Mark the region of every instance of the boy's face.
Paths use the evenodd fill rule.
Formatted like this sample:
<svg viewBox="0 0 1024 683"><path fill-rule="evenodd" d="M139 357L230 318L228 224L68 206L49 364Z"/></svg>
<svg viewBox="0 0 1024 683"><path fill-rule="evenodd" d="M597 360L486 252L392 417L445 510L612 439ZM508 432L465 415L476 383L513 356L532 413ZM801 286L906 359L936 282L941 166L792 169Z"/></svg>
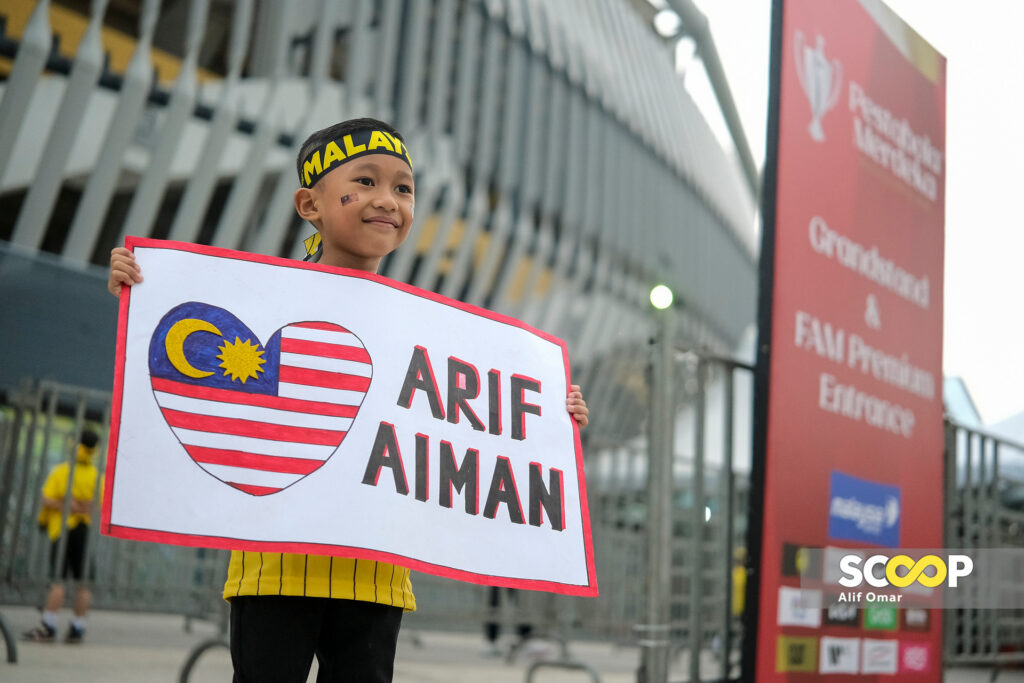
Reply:
<svg viewBox="0 0 1024 683"><path fill-rule="evenodd" d="M320 263L375 272L381 259L402 244L409 232L413 221L414 195L413 175L409 166L399 158L384 154L372 154L345 163L322 178L310 191L314 194L323 246L323 254Z"/></svg>

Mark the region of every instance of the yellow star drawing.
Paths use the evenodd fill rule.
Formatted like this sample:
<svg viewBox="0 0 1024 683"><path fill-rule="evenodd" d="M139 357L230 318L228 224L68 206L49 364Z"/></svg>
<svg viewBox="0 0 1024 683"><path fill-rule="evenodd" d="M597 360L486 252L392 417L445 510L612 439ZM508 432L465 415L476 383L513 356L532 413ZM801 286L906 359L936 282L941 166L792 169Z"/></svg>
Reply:
<svg viewBox="0 0 1024 683"><path fill-rule="evenodd" d="M237 335L234 343L226 341L220 348L221 354L216 357L222 361L220 367L224 368L224 375L230 375L232 380L240 379L243 384L250 378L258 378L258 373L264 371L260 366L267 361L261 357L264 352L260 350L258 344L254 345L248 339L243 343Z"/></svg>

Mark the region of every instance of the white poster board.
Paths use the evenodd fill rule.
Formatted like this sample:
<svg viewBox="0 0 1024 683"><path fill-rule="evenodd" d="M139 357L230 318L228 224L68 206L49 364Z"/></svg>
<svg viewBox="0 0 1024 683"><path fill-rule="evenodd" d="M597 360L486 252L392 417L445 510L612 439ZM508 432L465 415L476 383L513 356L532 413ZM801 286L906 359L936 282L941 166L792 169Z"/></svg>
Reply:
<svg viewBox="0 0 1024 683"><path fill-rule="evenodd" d="M424 572L480 583L581 595L598 595L578 428L565 407L570 370L565 342L512 319L373 274L184 243L128 238L145 279L121 294L111 438L101 530L117 537L203 547L319 554L383 560Z"/></svg>

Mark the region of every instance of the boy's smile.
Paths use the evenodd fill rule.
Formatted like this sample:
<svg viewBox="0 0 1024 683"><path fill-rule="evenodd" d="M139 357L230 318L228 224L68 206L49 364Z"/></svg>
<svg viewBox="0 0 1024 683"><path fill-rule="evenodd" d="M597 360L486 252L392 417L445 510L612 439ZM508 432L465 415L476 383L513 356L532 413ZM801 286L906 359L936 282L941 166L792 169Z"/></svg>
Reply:
<svg viewBox="0 0 1024 683"><path fill-rule="evenodd" d="M413 221L414 191L412 171L404 161L391 155L374 154L343 164L321 178L313 188L299 190L296 194L296 205L301 216L315 225L321 234L323 247L322 264L353 268L374 272L383 257L397 248L407 237Z"/></svg>

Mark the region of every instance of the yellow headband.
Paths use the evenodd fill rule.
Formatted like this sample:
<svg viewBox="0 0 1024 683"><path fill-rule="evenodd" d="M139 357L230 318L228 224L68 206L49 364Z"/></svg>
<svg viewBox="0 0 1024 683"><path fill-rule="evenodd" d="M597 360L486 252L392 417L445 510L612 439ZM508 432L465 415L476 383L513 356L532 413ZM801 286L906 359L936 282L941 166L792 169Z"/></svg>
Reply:
<svg viewBox="0 0 1024 683"><path fill-rule="evenodd" d="M412 168L411 158L405 145L397 137L382 130L366 128L342 136L335 140L331 140L316 148L303 161L300 179L302 187L311 188L325 175L347 161L370 154L387 154L400 158Z"/></svg>

